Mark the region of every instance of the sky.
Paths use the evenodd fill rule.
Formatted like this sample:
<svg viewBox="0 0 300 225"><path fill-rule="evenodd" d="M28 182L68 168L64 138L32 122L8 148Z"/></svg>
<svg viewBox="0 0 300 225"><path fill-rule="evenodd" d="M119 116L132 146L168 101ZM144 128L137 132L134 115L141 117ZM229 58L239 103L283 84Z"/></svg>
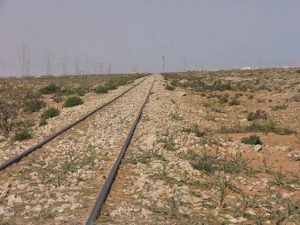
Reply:
<svg viewBox="0 0 300 225"><path fill-rule="evenodd" d="M165 56L165 63L166 71L176 71L210 69L210 70L232 68L251 67L255 68L266 67L300 66L300 0L159 0L6 0L0 0L0 76L57 74L94 73L147 72L158 72L162 70L162 56Z"/></svg>

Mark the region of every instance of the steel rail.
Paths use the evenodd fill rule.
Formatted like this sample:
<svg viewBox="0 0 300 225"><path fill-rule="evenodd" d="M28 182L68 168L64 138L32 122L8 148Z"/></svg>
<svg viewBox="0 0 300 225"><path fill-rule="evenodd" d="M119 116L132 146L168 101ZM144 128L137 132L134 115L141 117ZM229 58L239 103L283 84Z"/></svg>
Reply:
<svg viewBox="0 0 300 225"><path fill-rule="evenodd" d="M109 193L115 179L117 175L121 162L124 157L124 156L132 138L138 123L140 119L144 108L150 96L155 80L154 79L144 102L142 105L134 122L126 139L114 164L97 198L94 206L86 222L86 225L93 225L99 214L100 215L101 214L101 210Z"/></svg>
<svg viewBox="0 0 300 225"><path fill-rule="evenodd" d="M122 93L111 100L98 107L92 111L83 116L77 120L66 126L57 132L49 136L45 139L37 144L31 147L20 154L10 159L9 159L0 165L0 171L4 170L8 167L18 162L23 158L27 156L33 152L39 149L51 141L55 138L68 130L83 121L101 109L109 105L118 99L123 96L131 90L141 84L147 77L145 78L123 92Z"/></svg>

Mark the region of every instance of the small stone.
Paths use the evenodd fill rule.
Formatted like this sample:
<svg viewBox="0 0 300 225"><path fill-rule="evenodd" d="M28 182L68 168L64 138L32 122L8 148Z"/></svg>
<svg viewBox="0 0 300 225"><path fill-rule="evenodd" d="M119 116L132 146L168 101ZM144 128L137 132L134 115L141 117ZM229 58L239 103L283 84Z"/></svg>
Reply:
<svg viewBox="0 0 300 225"><path fill-rule="evenodd" d="M180 97L186 96L186 93L184 92L179 92L176 94Z"/></svg>
<svg viewBox="0 0 300 225"><path fill-rule="evenodd" d="M14 204L21 203L22 202L22 198L18 196L14 195L11 195L7 197L8 203L9 206L13 206Z"/></svg>
<svg viewBox="0 0 300 225"><path fill-rule="evenodd" d="M81 207L83 206L79 203L75 203L71 205L70 209L73 210Z"/></svg>
<svg viewBox="0 0 300 225"><path fill-rule="evenodd" d="M288 152L287 156L292 159L296 161L299 161L300 159L300 151L293 151L289 153Z"/></svg>
<svg viewBox="0 0 300 225"><path fill-rule="evenodd" d="M230 222L235 224L236 223L241 223L247 221L247 219L242 217L237 217L239 218L235 218L229 219Z"/></svg>
<svg viewBox="0 0 300 225"><path fill-rule="evenodd" d="M255 145L254 148L254 150L258 152L262 150L262 145Z"/></svg>
<svg viewBox="0 0 300 225"><path fill-rule="evenodd" d="M4 207L0 207L0 216L2 216L6 214L5 209Z"/></svg>
<svg viewBox="0 0 300 225"><path fill-rule="evenodd" d="M255 211L251 210L253 209L248 209L246 212L251 215L254 216L256 215Z"/></svg>
<svg viewBox="0 0 300 225"><path fill-rule="evenodd" d="M41 212L42 210L42 206L40 205L38 205L32 209L32 211L37 212Z"/></svg>
<svg viewBox="0 0 300 225"><path fill-rule="evenodd" d="M282 198L290 198L291 196L291 194L285 193L283 193L282 196Z"/></svg>

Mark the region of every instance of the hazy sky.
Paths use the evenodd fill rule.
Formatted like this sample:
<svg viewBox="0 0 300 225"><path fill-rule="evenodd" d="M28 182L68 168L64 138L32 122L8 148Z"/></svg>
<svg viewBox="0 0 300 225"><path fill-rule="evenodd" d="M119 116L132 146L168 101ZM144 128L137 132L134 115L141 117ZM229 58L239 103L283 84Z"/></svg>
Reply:
<svg viewBox="0 0 300 225"><path fill-rule="evenodd" d="M48 71L57 74L62 73L64 66L65 72L72 73L79 70L92 73L101 69L100 63L103 63L102 71L106 72L110 63L112 72L149 71L161 71L162 54L166 57L166 70L174 71L205 68L209 69L228 68L246 66L256 67L260 66L271 66L300 65L300 0L147 0L0 0L0 75L17 75L22 73L22 60L25 56L24 62L30 60L30 74L47 74L47 54L49 53L50 59ZM26 50L22 50L23 43Z"/></svg>

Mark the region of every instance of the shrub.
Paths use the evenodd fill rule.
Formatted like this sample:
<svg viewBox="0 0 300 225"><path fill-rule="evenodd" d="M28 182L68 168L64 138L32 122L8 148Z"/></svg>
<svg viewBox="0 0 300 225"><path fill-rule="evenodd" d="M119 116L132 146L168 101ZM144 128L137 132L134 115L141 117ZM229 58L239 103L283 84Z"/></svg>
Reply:
<svg viewBox="0 0 300 225"><path fill-rule="evenodd" d="M248 122L249 121L253 121L257 119L262 119L266 120L267 118L267 113L264 111L260 110L256 110L256 112L250 112L247 117Z"/></svg>
<svg viewBox="0 0 300 225"><path fill-rule="evenodd" d="M59 115L59 110L55 108L52 107L46 110L46 111L41 114L41 119L43 120L47 120L47 119L55 117Z"/></svg>
<svg viewBox="0 0 300 225"><path fill-rule="evenodd" d="M83 104L83 101L80 97L76 96L72 96L74 97L69 97L66 101L65 100L64 107L72 107Z"/></svg>
<svg viewBox="0 0 300 225"><path fill-rule="evenodd" d="M71 95L75 94L75 90L70 88L64 88L61 90L61 94L64 95Z"/></svg>
<svg viewBox="0 0 300 225"><path fill-rule="evenodd" d="M51 83L52 84L50 84L47 86L40 89L40 93L43 94L53 94L58 92L62 89L56 85Z"/></svg>
<svg viewBox="0 0 300 225"><path fill-rule="evenodd" d="M288 105L282 104L284 105L279 105L273 106L271 107L272 111L276 111L281 110L288 108Z"/></svg>
<svg viewBox="0 0 300 225"><path fill-rule="evenodd" d="M175 87L171 85L167 84L165 88L166 90L173 91L175 90Z"/></svg>
<svg viewBox="0 0 300 225"><path fill-rule="evenodd" d="M104 86L97 86L99 87L95 88L94 92L95 90L95 93L99 94L102 93L107 93L108 91L108 89Z"/></svg>
<svg viewBox="0 0 300 225"><path fill-rule="evenodd" d="M21 130L22 131L16 133L14 137L15 142L16 141L20 141L28 139L30 139L32 136L29 131L28 129L25 129Z"/></svg>
<svg viewBox="0 0 300 225"><path fill-rule="evenodd" d="M241 139L241 142L245 144L254 145L262 144L262 141L261 141L259 136L255 135L250 135L249 137L245 137Z"/></svg>
<svg viewBox="0 0 300 225"><path fill-rule="evenodd" d="M17 116L17 111L15 106L11 104L9 104L1 100L0 101L0 129L4 131L5 133L9 133L11 130L14 124L15 120Z"/></svg>
<svg viewBox="0 0 300 225"><path fill-rule="evenodd" d="M229 103L228 102L229 106L240 105L240 101L237 99L232 99Z"/></svg>
<svg viewBox="0 0 300 225"><path fill-rule="evenodd" d="M46 106L46 102L43 102L45 101L38 99L34 98L32 99L31 99L27 101L26 100L25 107L25 111L33 113L34 112L38 112L38 111Z"/></svg>
<svg viewBox="0 0 300 225"><path fill-rule="evenodd" d="M225 95L221 95L219 98L219 102L222 103L226 103L230 100L228 100L229 95L227 94Z"/></svg>
<svg viewBox="0 0 300 225"><path fill-rule="evenodd" d="M222 81L218 80L219 81L215 81L212 85L208 86L207 87L208 90L215 91L219 91L232 90L231 84L227 83L223 83Z"/></svg>
<svg viewBox="0 0 300 225"><path fill-rule="evenodd" d="M198 137L202 137L206 135L206 133L200 130L200 127L196 124L193 125L189 128L184 128L183 131L189 133L193 133Z"/></svg>
<svg viewBox="0 0 300 225"><path fill-rule="evenodd" d="M296 102L300 102L300 94L297 94L293 96L290 98L290 101Z"/></svg>
<svg viewBox="0 0 300 225"><path fill-rule="evenodd" d="M234 99L235 97L236 99L241 97L242 96L244 95L241 93L237 93L234 95Z"/></svg>
<svg viewBox="0 0 300 225"><path fill-rule="evenodd" d="M41 94L39 91L28 91L26 95L26 98L29 99L36 99L40 98Z"/></svg>

